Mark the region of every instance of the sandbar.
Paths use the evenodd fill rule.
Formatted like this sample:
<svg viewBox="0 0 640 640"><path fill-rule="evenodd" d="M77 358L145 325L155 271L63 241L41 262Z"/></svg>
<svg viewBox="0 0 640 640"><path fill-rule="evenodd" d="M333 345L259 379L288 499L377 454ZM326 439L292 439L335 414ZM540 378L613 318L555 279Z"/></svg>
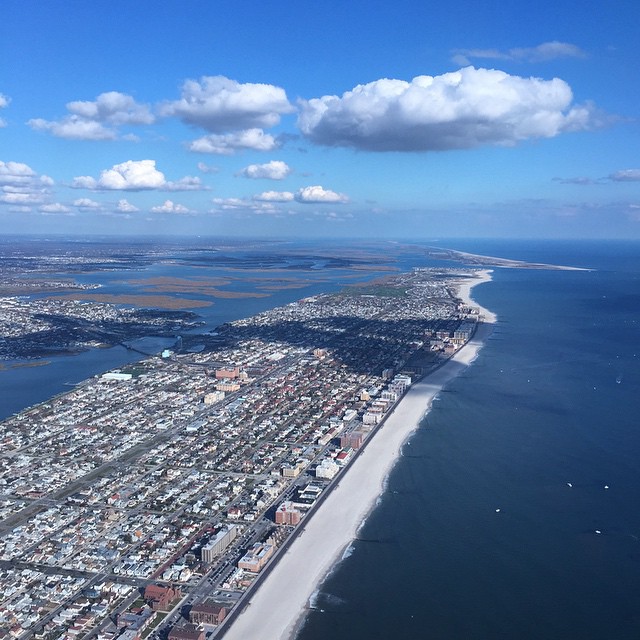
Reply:
<svg viewBox="0 0 640 640"><path fill-rule="evenodd" d="M407 440L429 410L433 399L444 386L471 363L493 328L497 316L488 310L480 307L483 322L479 323L473 338L440 367L412 386L339 480L337 485L309 520L301 522L302 530L278 561L264 581L253 594L248 594L248 602L241 602L239 606L244 608L224 634L224 640L244 640L258 637L262 640L287 640L294 637L309 607L310 598L356 536L359 528L383 492L386 479L397 460L403 443ZM467 279L457 280L458 296L468 305L479 307L470 297L472 286L491 280L490 270L473 271Z"/></svg>

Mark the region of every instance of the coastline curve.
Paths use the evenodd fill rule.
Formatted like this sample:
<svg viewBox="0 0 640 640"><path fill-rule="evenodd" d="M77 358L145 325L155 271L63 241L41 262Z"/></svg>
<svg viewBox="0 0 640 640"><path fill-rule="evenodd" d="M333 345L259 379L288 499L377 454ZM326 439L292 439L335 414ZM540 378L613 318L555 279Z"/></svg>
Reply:
<svg viewBox="0 0 640 640"><path fill-rule="evenodd" d="M472 338L441 366L412 386L368 443L362 454L357 457L310 521L302 523L303 529L272 568L268 576L254 593L223 636L227 640L241 640L254 636L256 629L260 629L262 640L288 640L294 638L304 623L310 600L336 565L340 563L345 551L356 537L359 528L375 507L377 500L383 492L387 478L400 456L401 448L429 411L434 398L444 387L473 361L493 329L497 316L492 312L478 305L471 297L473 287L491 280L491 270L473 271L469 278L457 282L458 296L464 303L478 308L482 317Z"/></svg>

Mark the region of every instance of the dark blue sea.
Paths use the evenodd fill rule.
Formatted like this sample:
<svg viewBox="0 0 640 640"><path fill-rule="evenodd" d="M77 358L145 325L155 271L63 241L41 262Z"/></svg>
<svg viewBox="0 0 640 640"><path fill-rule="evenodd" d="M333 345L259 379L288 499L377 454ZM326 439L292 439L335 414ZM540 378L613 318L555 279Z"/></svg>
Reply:
<svg viewBox="0 0 640 640"><path fill-rule="evenodd" d="M475 362L439 395L428 415L406 445L388 480L388 487L343 560L322 585L297 640L387 640L392 638L443 640L612 640L640 638L640 243L471 241L440 241L442 247L506 258L584 267L592 271L494 270L493 281L474 289L474 298L498 314L499 322ZM5 415L65 389L64 382L75 382L134 357L120 348L55 359L51 365L0 372L0 412ZM210 310L212 325L339 285L339 278L329 278L307 289L284 291L268 299L223 302ZM407 252L401 266L429 262Z"/></svg>
<svg viewBox="0 0 640 640"><path fill-rule="evenodd" d="M591 268L592 272L495 269L494 280L473 290L477 301L499 314L499 323L475 362L443 392L406 446L388 481L388 489L360 531L347 556L323 584L297 640L387 640L391 638L443 640L532 639L539 640L640 639L640 243L560 243L455 242L456 249L489 255Z"/></svg>

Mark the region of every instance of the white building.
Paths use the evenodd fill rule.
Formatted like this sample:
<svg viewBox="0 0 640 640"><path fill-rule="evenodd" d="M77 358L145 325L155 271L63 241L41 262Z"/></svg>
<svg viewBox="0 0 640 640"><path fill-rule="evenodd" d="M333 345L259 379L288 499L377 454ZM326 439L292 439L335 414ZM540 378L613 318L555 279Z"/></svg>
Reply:
<svg viewBox="0 0 640 640"><path fill-rule="evenodd" d="M101 378L105 380L111 380L124 381L131 380L133 376L129 373L123 373L118 370L109 372L102 374Z"/></svg>
<svg viewBox="0 0 640 640"><path fill-rule="evenodd" d="M325 458L316 468L315 474L317 478L329 479L333 479L340 469L337 463L333 460L329 458Z"/></svg>

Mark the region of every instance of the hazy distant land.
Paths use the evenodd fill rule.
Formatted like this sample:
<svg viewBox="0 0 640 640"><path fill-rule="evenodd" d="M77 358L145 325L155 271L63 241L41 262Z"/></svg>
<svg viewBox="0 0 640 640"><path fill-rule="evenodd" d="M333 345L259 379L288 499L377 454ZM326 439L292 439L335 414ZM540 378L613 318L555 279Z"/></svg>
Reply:
<svg viewBox="0 0 640 640"><path fill-rule="evenodd" d="M451 249L429 248L427 252L430 257L438 259L460 261L468 265L488 267L516 268L523 269L560 270L583 271L588 271L588 269L578 267L529 262L475 254Z"/></svg>

